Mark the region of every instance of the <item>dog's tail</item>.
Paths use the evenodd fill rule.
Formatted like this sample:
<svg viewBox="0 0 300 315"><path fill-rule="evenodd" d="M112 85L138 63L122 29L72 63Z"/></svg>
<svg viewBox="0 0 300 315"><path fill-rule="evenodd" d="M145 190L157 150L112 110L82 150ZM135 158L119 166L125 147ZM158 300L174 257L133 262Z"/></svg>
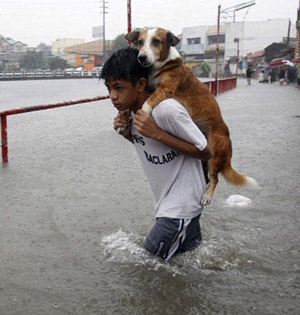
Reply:
<svg viewBox="0 0 300 315"><path fill-rule="evenodd" d="M259 185L254 178L242 175L237 172L230 166L222 170L222 174L226 180L227 181L232 184L234 185L241 186L246 186L247 188L258 189L259 187Z"/></svg>

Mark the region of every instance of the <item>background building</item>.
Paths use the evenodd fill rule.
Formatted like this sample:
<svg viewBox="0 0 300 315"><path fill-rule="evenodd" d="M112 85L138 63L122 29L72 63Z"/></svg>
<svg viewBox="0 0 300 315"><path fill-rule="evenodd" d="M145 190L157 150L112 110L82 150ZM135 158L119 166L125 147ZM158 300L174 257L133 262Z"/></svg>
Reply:
<svg viewBox="0 0 300 315"><path fill-rule="evenodd" d="M57 39L53 42L52 43L52 54L57 54L64 53L65 48L71 46L73 46L79 44L84 43L84 39L72 38L65 38L61 39Z"/></svg>
<svg viewBox="0 0 300 315"><path fill-rule="evenodd" d="M17 41L9 37L4 37L0 35L0 64L1 68L11 68L12 70L18 66L18 61L21 57L23 54L27 52L27 45L19 41Z"/></svg>
<svg viewBox="0 0 300 315"><path fill-rule="evenodd" d="M290 39L296 35L295 26L291 25L289 20L285 19L274 19L257 22L231 22L220 26L219 37L219 67L222 73L225 65L230 65L231 72L235 73L237 51L237 46L239 43L239 59L241 63L240 68L244 71L246 67L246 59L248 54L254 54L253 58L260 58L260 61L264 61L264 49L274 43L282 43L289 38L290 46L294 42ZM217 41L217 26L196 26L192 27L184 28L182 34L182 44L181 51L185 61L187 64L200 61L201 60L206 61L210 66L213 73L215 70L215 61ZM238 38L238 42L233 40Z"/></svg>
<svg viewBox="0 0 300 315"><path fill-rule="evenodd" d="M188 27L183 29L181 44L181 48L180 49L182 54L185 61L186 62L191 62L204 59L205 47L207 44L207 36L206 36L209 26L197 26L193 27Z"/></svg>
<svg viewBox="0 0 300 315"><path fill-rule="evenodd" d="M66 60L70 64L76 67L82 66L86 70L90 70L95 67L103 63L103 40L97 40L81 44L68 47L65 48L64 51L65 54L60 56L61 58ZM106 40L106 52L108 53L111 49L113 41Z"/></svg>
<svg viewBox="0 0 300 315"><path fill-rule="evenodd" d="M215 72L215 66L216 68L215 60L217 44L217 26L211 26L208 28L207 35L207 45L205 48L205 61L209 63L210 66L213 73ZM219 29L219 40L218 38L219 46L219 52L218 57L219 55L218 61L219 67L224 64L224 60L226 37L226 30L225 25L221 25Z"/></svg>
<svg viewBox="0 0 300 315"><path fill-rule="evenodd" d="M234 41L234 38L239 38L239 49L241 57L246 57L248 53L255 52L263 49L269 45L273 43L282 43L284 38L286 38L288 33L289 27L289 20L283 19L272 19L274 20L269 20L257 22L242 22L230 23L226 24L226 32L225 55L225 60L229 60L231 57L236 56L237 45ZM290 36L295 38L295 27L291 27L291 31Z"/></svg>

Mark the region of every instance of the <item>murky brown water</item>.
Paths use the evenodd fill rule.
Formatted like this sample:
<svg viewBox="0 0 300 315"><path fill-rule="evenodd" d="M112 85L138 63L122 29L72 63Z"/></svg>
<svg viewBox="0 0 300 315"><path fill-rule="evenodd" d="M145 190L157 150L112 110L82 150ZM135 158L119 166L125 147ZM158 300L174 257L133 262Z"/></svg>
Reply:
<svg viewBox="0 0 300 315"><path fill-rule="evenodd" d="M230 129L234 148L233 165L239 171L255 178L261 185L260 191L245 191L228 185L221 179L211 205L205 209L202 217L203 243L199 249L177 257L167 263L151 257L141 249L141 244L154 222L151 193L133 147L112 130L112 122L115 112L109 101L105 101L8 117L9 165L0 169L0 314L44 314L273 314L298 314L300 306L299 245L300 157L300 91L293 86L264 85L255 83L249 88L244 81L239 81L239 87L218 97L224 117ZM107 94L103 85L92 79L83 80L0 82L0 110L10 108ZM225 201L231 194L241 194L253 200L251 206L243 208L225 207Z"/></svg>

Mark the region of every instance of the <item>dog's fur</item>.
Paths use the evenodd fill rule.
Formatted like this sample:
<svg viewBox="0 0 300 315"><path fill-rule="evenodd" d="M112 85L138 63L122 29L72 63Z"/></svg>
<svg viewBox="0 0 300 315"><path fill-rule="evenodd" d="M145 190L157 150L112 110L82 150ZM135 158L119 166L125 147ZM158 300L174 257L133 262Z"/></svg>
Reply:
<svg viewBox="0 0 300 315"><path fill-rule="evenodd" d="M134 31L127 34L126 39L134 44L139 50L138 60L143 67L151 67L150 75L148 79L150 84L156 89L143 105L142 109L150 114L152 109L162 101L172 97L179 101L188 111L193 120L202 131L208 139L209 147L212 153L212 157L209 161L209 184L201 202L204 206L210 203L215 189L218 182L218 174L221 173L227 181L235 185L241 185L258 186L256 182L253 178L244 176L238 173L231 167L232 147L228 128L223 120L219 106L211 92L194 75L183 63L178 52L174 47L180 40L170 32L160 28L138 31Z"/></svg>

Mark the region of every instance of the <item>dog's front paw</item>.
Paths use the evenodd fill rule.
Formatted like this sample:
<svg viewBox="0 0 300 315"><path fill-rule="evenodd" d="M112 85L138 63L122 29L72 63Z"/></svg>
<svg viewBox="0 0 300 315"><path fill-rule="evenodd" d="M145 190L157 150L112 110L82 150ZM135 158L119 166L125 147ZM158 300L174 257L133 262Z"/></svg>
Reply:
<svg viewBox="0 0 300 315"><path fill-rule="evenodd" d="M206 192L203 196L200 204L202 205L200 206L204 206L202 207L209 205L211 201L212 197L213 196L211 196L207 193Z"/></svg>
<svg viewBox="0 0 300 315"><path fill-rule="evenodd" d="M146 102L145 102L142 107L142 110L148 114L151 114L152 110L152 107Z"/></svg>

